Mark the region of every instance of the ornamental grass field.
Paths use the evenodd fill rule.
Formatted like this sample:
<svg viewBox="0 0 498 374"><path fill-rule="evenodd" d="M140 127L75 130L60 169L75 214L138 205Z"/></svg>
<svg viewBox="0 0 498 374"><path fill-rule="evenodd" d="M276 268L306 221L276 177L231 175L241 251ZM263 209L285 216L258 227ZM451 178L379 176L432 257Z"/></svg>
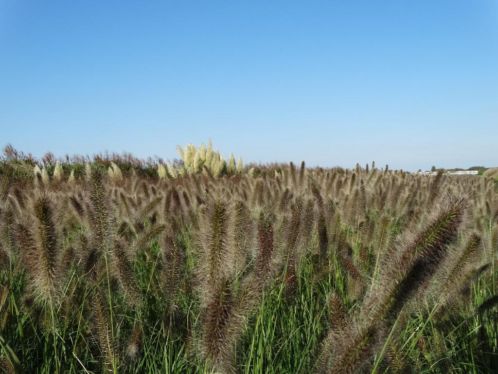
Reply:
<svg viewBox="0 0 498 374"><path fill-rule="evenodd" d="M338 168L327 169L278 164L244 166L241 161L223 161L210 147L181 149L182 160L171 166L155 161L141 162L129 156L35 160L11 150L0 162L0 366L6 373L157 373L470 373L493 372L498 366L498 262L498 194L494 179L483 176L418 175L369 165L349 170Z"/></svg>

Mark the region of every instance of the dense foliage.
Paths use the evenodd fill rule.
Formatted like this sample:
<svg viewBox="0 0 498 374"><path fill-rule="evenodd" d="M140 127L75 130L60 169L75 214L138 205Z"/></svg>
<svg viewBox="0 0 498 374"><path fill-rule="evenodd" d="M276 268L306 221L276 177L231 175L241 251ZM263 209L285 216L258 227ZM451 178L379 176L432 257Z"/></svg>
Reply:
<svg viewBox="0 0 498 374"><path fill-rule="evenodd" d="M497 290L498 197L493 180L480 176L426 176L369 167L352 170L297 168L293 165L258 166L250 170L232 166L234 173L214 173L196 165L192 172L158 176L158 164L111 158L71 160L60 163L47 159L43 167L29 157L10 155L0 166L0 366L7 372L218 372L222 373L475 372L491 372L498 364Z"/></svg>

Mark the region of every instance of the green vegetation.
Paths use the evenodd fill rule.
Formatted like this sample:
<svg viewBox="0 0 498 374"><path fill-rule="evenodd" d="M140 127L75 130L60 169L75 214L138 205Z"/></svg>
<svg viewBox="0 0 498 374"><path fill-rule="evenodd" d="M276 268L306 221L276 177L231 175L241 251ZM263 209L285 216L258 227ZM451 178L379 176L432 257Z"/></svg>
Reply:
<svg viewBox="0 0 498 374"><path fill-rule="evenodd" d="M103 156L57 160L50 155L39 161L8 148L0 165L0 366L5 372L246 373L351 373L355 372L400 373L492 372L498 365L497 265L498 237L498 196L492 178L467 176L454 178L440 173L435 177L369 167L351 170L296 167L292 164L245 167L240 163L224 162L210 146L181 150L182 160L169 165L157 159L143 162L130 156Z"/></svg>

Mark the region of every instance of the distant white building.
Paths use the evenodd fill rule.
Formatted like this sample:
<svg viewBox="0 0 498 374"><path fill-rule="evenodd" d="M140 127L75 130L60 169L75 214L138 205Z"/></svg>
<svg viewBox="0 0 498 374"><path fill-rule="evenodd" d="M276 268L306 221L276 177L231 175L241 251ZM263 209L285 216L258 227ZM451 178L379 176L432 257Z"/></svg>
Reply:
<svg viewBox="0 0 498 374"><path fill-rule="evenodd" d="M478 171L476 170L460 170L458 171L447 171L443 173L446 175L478 175ZM417 173L419 174L431 176L435 176L439 173L436 172L428 171L422 171Z"/></svg>
<svg viewBox="0 0 498 374"><path fill-rule="evenodd" d="M462 170L460 171L452 171L446 173L449 175L478 175L478 171L476 170Z"/></svg>

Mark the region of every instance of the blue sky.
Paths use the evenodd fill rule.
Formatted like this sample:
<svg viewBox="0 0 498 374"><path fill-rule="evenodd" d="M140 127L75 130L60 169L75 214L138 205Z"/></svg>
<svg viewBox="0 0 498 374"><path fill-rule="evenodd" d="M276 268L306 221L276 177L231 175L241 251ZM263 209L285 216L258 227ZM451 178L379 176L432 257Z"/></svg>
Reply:
<svg viewBox="0 0 498 374"><path fill-rule="evenodd" d="M498 165L498 0L336 1L104 1L0 0L0 145L11 143L17 148L40 157L44 152L90 154L102 151L129 151L141 157L156 155L168 159L176 157L175 145L211 141L225 154L232 152L248 161L262 162L306 160L309 165L348 167L371 161L409 170L439 166Z"/></svg>

